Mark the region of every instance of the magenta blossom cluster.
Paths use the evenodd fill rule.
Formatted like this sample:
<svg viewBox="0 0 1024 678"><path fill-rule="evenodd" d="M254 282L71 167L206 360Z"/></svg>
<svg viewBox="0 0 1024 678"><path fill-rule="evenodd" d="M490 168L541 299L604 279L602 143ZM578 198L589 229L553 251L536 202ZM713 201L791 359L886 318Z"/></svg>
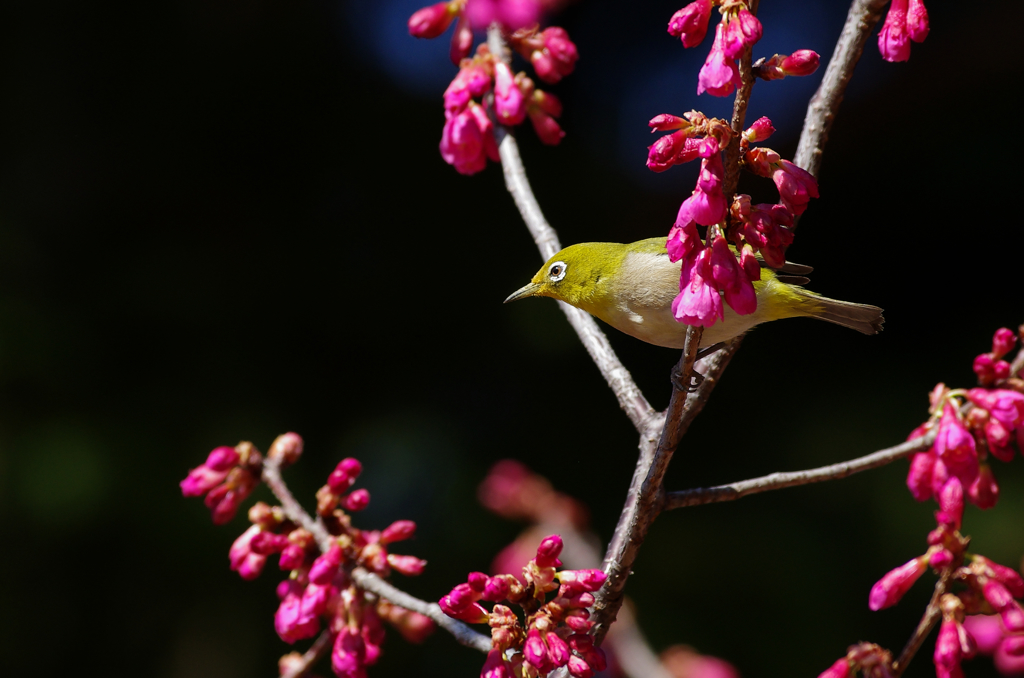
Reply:
<svg viewBox="0 0 1024 678"><path fill-rule="evenodd" d="M548 83L556 83L573 71L578 57L578 50L564 29L552 26L541 31L535 24L540 3L529 0L514 2L507 0L453 0L421 9L409 19L409 29L412 36L430 38L442 34L456 17L461 17L453 38L451 58L461 68L444 93L445 124L440 145L441 157L461 174L474 174L484 169L488 159L497 162L499 157L494 135L494 122L507 126L519 125L528 118L541 141L549 145L557 145L565 135L556 119L561 116L562 106L555 96L536 88L534 81L523 72L514 73L508 64L492 55L486 43L480 44L474 57L469 59L473 38L472 28L478 27L476 16L486 16L483 27L495 21L513 32L507 36L512 48L531 62L539 78ZM534 7L537 11L521 12L526 5ZM528 22L521 19L525 16L535 17Z"/></svg>
<svg viewBox="0 0 1024 678"><path fill-rule="evenodd" d="M1012 631L1006 628L999 615L974 615L964 618L963 625L975 642L977 654L992 657L996 669L1002 674L1008 676L1017 676L1024 675L1024 633Z"/></svg>
<svg viewBox="0 0 1024 678"><path fill-rule="evenodd" d="M542 540L534 558L523 568L523 582L508 573L491 577L479 572L470 574L466 583L457 586L439 601L440 608L449 616L473 624L488 624L491 628L492 646L481 672L481 678L534 678L545 675L559 667L565 667L573 678L588 678L607 667L604 652L593 644L589 608L594 602L593 594L605 581L606 575L599 570L558 570L563 545L560 536L552 535ZM521 620L508 605L519 606L524 614ZM479 601L495 603L489 612Z"/></svg>
<svg viewBox="0 0 1024 678"><path fill-rule="evenodd" d="M927 11L922 0L893 0L891 4L878 38L878 45L883 58L891 62L908 61L910 54L910 41L923 42L929 33L929 20Z"/></svg>
<svg viewBox="0 0 1024 678"><path fill-rule="evenodd" d="M677 321L707 327L724 318L725 304L739 315L754 313L757 303L752 281L760 280L760 256L767 265L778 268L785 264L784 252L793 239L791 228L795 216L804 212L811 197L818 197L817 183L810 174L767 148L749 146L765 140L775 131L769 119L763 116L741 133L739 142L744 166L755 174L772 178L780 194L780 203L751 205L750 196L738 194L729 205L723 189L725 169L721 150L733 140L733 132L724 120L708 118L698 111L691 111L682 117L666 114L658 115L648 123L653 131L671 131L649 147L647 165L652 171L661 172L672 166L701 158L701 167L695 190L681 205L666 245L671 261L681 261L680 292L671 305ZM701 237L697 226L707 227L705 237Z"/></svg>
<svg viewBox="0 0 1024 678"><path fill-rule="evenodd" d="M258 451L249 443L244 442L235 447L221 446L212 450L203 464L191 470L186 478L178 484L184 497L196 497L206 495L204 502L210 510L213 523L217 525L225 524L234 518L241 504L259 483L263 459ZM280 447L294 446L294 440L281 436L275 444L281 440ZM301 454L301 441L297 454Z"/></svg>
<svg viewBox="0 0 1024 678"><path fill-rule="evenodd" d="M420 641L433 630L433 623L426 617L365 595L350 578L351 568L359 566L386 578L394 570L406 575L420 575L427 563L413 556L389 553L390 545L413 537L416 527L414 522L402 519L377 532L352 527L350 513L366 508L370 494L364 489L351 489L362 468L357 459L348 458L341 461L317 493L317 516L330 536L330 547L319 544L311 532L289 518L281 507L258 502L249 509L250 527L234 541L229 551L230 567L246 580L255 579L262 573L269 557L277 556L279 569L289 574L276 588L280 603L274 618L275 629L282 640L291 643L314 636L325 626L333 638L332 667L338 678L359 678L365 675L365 667L378 661L384 636L382 621L388 621L410 640ZM210 486L218 474L226 473L225 484L240 467L250 475L247 493L258 483L263 459L251 443L244 442L235 447L216 447L203 466L192 470L181 484L184 496L197 496L199 488ZM303 452L303 439L293 432L277 437L267 455L281 467L295 463ZM283 676L302 658L295 653L283 656L280 665ZM213 507L214 523L226 523L225 512ZM233 459L234 471L226 468ZM230 515L239 507L235 501Z"/></svg>
<svg viewBox="0 0 1024 678"><path fill-rule="evenodd" d="M737 61L743 51L758 41L762 35L762 26L759 20L750 12L746 2L734 0L695 0L674 14L668 23L668 32L675 37L679 37L685 47L695 47L705 39L713 5L719 5L722 18L716 29L712 47L699 73L697 95L706 91L715 96L728 96L741 84Z"/></svg>
<svg viewBox="0 0 1024 678"><path fill-rule="evenodd" d="M1018 376L1010 374L1010 364L1002 359L1014 348L1017 338L1011 330L1002 327L994 334L991 352L979 355L973 362L980 386L967 390L951 390L941 383L932 391L932 418L913 432L908 439L918 438L937 428L935 441L931 448L913 456L906 482L913 496L919 501L946 496L964 496L981 509L991 508L998 501L999 489L989 462L990 456L1004 462L1011 462L1019 451L1024 452L1024 382ZM947 489L951 484L959 487Z"/></svg>
<svg viewBox="0 0 1024 678"><path fill-rule="evenodd" d="M934 497L937 501L936 528L928 534L926 552L885 574L870 590L868 608L878 611L896 604L929 568L949 584L937 603L942 620L932 657L938 678L962 678L961 662L974 656L982 644L988 654L1000 653L1002 666L1024 668L1024 608L1018 600L1024 597L1024 578L1014 569L967 551L969 540L960 533L966 500L985 510L995 505L999 491L987 460L989 454L1007 462L1017 454L1014 445L1024 449L1024 383L1003 359L1014 348L1017 338L1012 331L1002 327L993 337L992 351L976 358L975 365L981 387L968 390L951 390L941 383L930 394L932 418L909 436L913 440L935 431L935 443L926 451L914 455L906 482L913 496L921 502ZM822 674L822 678L846 678L857 668L847 655ZM984 636L984 642L978 642L975 631Z"/></svg>

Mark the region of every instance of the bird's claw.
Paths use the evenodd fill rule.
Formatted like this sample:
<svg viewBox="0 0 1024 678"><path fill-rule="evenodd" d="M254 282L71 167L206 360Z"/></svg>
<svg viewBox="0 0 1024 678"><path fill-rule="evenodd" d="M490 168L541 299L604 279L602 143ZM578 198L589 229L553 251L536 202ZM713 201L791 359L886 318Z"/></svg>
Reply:
<svg viewBox="0 0 1024 678"><path fill-rule="evenodd" d="M692 393L696 391L706 378L695 370L691 370L690 380L690 384L684 385L682 381L682 375L679 373L678 368L673 368L671 375L671 382L675 389L688 393Z"/></svg>
<svg viewBox="0 0 1024 678"><path fill-rule="evenodd" d="M699 348L695 360L700 360L722 349L726 346L726 342L719 342L708 347Z"/></svg>

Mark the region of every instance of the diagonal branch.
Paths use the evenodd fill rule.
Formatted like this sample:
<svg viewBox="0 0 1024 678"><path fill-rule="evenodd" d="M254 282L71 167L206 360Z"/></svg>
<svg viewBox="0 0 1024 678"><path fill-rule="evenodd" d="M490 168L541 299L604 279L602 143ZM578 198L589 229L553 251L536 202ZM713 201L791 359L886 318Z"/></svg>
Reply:
<svg viewBox="0 0 1024 678"><path fill-rule="evenodd" d="M934 441L936 429L924 436L884 449L856 459L810 470L772 474L762 477L719 486L671 492L665 495L662 511L711 503L736 500L749 495L774 490L843 478L864 471L880 467L930 447Z"/></svg>
<svg viewBox="0 0 1024 678"><path fill-rule="evenodd" d="M627 415L638 431L642 432L655 413L628 371L616 355L604 333L588 313L559 301L560 307ZM495 133L507 188L540 252L542 259L546 261L562 248L557 235L545 218L530 186L513 134L500 125L495 125ZM493 54L499 58L510 59L499 26L493 25L488 31L488 43Z"/></svg>
<svg viewBox="0 0 1024 678"><path fill-rule="evenodd" d="M467 625L444 614L437 604L424 601L400 590L376 575L356 566L350 574L358 587L375 594L401 607L425 615L450 634L460 643L486 653L492 648L490 638L473 630ZM294 497L283 480L279 462L272 458L265 458L261 477L280 503L286 516L313 534L321 551L327 553L334 540L321 521L310 516Z"/></svg>
<svg viewBox="0 0 1024 678"><path fill-rule="evenodd" d="M882 9L890 0L853 0L845 23L819 88L809 103L802 132L794 160L795 164L818 177L824 146L848 84L868 38L881 15Z"/></svg>

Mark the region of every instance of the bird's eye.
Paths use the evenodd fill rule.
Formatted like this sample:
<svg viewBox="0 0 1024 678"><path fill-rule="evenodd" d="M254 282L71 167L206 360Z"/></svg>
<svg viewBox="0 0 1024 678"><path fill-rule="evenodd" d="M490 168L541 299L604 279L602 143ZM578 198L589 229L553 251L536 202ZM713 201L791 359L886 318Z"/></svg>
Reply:
<svg viewBox="0 0 1024 678"><path fill-rule="evenodd" d="M559 261L554 263L553 263L549 269L549 276L552 282L558 282L564 278L567 268L566 263Z"/></svg>

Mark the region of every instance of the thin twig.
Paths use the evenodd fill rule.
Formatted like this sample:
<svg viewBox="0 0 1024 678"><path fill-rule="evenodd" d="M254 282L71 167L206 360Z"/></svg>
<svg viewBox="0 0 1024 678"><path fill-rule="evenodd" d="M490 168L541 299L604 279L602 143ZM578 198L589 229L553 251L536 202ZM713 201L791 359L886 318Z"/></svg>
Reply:
<svg viewBox="0 0 1024 678"><path fill-rule="evenodd" d="M403 608L425 615L452 635L459 643L485 653L491 650L491 638L473 630L467 625L444 614L438 605L421 600L399 589L377 575L362 568L354 568L351 572L352 580L362 589L375 594Z"/></svg>
<svg viewBox="0 0 1024 678"><path fill-rule="evenodd" d="M1017 355L1011 364L1009 373L1011 377L1019 376L1024 366L1024 346L1018 350Z"/></svg>
<svg viewBox="0 0 1024 678"><path fill-rule="evenodd" d="M778 472L765 476L719 486L671 492L666 494L662 510L670 510L690 506L736 500L746 496L763 492L842 478L864 471L883 466L913 453L922 451L931 446L936 435L936 429L925 436L848 461L814 469L794 472Z"/></svg>
<svg viewBox="0 0 1024 678"><path fill-rule="evenodd" d="M752 69L752 53L753 45L748 45L742 52L738 66L742 84L736 93L732 118L730 124L733 134L725 150L724 159L725 172L723 190L727 205L731 204L738 185L740 169L739 163L740 143L740 136L743 130L747 108L755 79ZM749 5L749 11L756 16L758 0L750 0Z"/></svg>
<svg viewBox="0 0 1024 678"><path fill-rule="evenodd" d="M795 164L818 177L824 146L848 84L867 40L879 18L883 8L890 0L853 0L844 26L818 90L809 103L802 132L794 160Z"/></svg>
<svg viewBox="0 0 1024 678"><path fill-rule="evenodd" d="M287 670L281 674L281 678L300 678L306 675L330 650L332 646L332 635L330 630L324 630L318 637L307 651L300 656L299 664L289 665Z"/></svg>
<svg viewBox="0 0 1024 678"><path fill-rule="evenodd" d="M618 358L604 333L589 314L560 301L560 307L627 415L638 431L642 432L655 413L628 371ZM546 261L562 248L557 234L547 221L534 195L526 174L514 136L501 125L495 125L495 133L507 188L540 252L542 260ZM492 25L488 30L488 44L492 53L498 58L509 59L508 50L498 25Z"/></svg>
<svg viewBox="0 0 1024 678"><path fill-rule="evenodd" d="M465 624L444 614L437 604L426 602L400 590L376 575L356 566L351 572L352 579L359 588L377 595L400 607L425 615L453 636L460 643L486 653L492 648L490 638L473 630ZM287 517L313 534L322 553L329 550L334 540L321 521L311 517L293 496L281 476L279 463L275 459L266 458L263 463L262 478L281 505Z"/></svg>
<svg viewBox="0 0 1024 678"><path fill-rule="evenodd" d="M949 589L963 561L963 555L969 546L970 537L958 537L960 541L959 556L943 572L936 584L931 598L914 633L908 641L897 660L892 665L892 678L900 678L914 656L935 625L941 617L941 598Z"/></svg>

